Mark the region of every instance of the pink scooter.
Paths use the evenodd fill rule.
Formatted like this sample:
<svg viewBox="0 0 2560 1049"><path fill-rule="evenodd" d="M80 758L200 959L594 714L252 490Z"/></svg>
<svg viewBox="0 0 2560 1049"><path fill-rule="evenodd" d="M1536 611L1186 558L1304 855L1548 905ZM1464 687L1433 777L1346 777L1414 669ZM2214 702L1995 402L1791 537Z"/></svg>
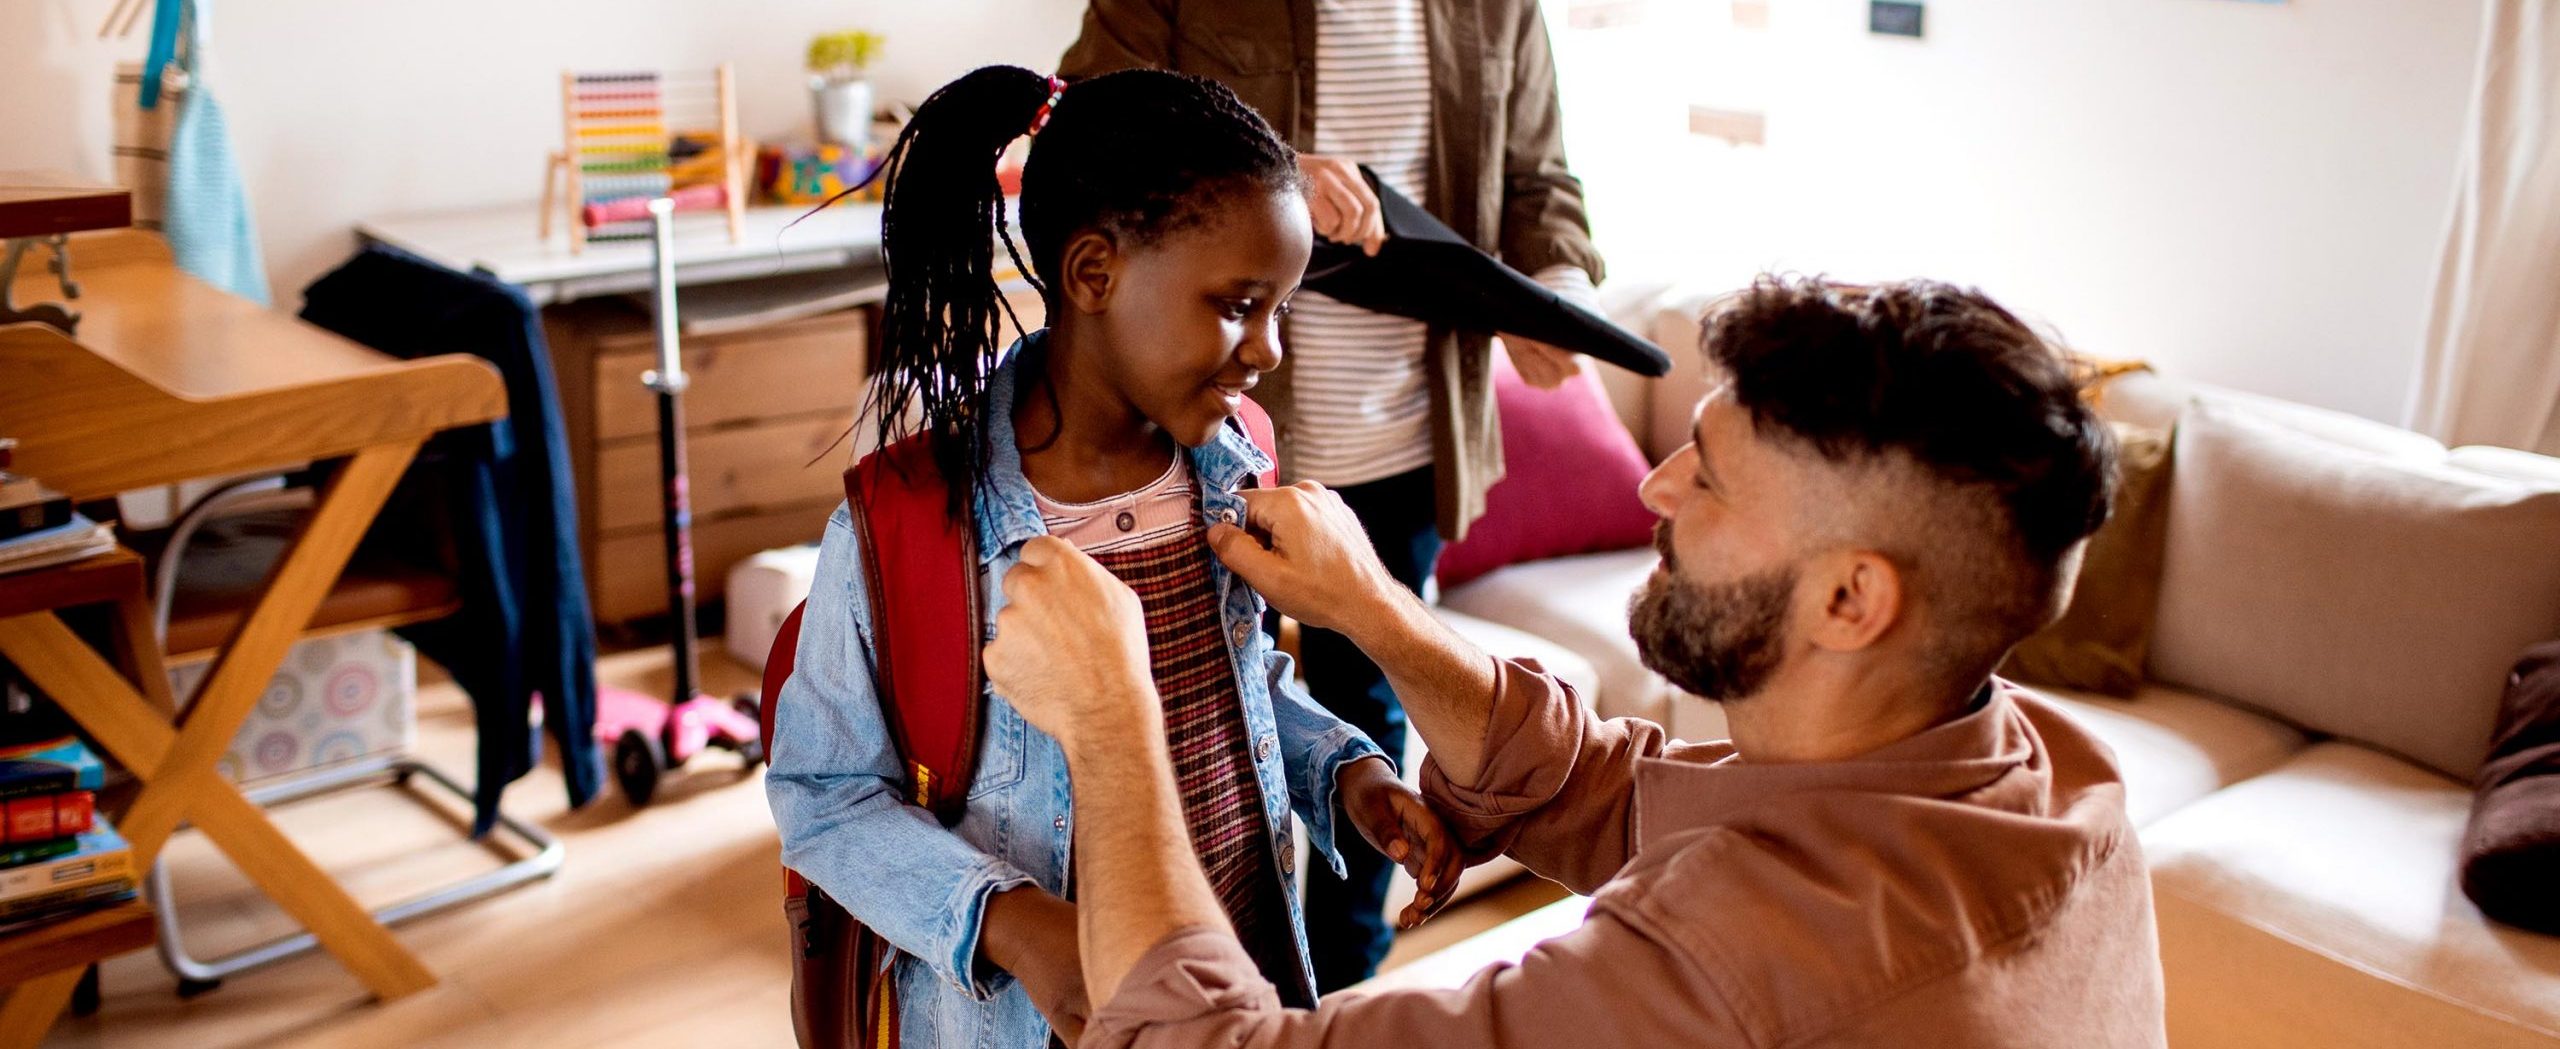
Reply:
<svg viewBox="0 0 2560 1049"><path fill-rule="evenodd" d="M748 693L727 701L698 691L699 667L689 500L681 396L688 382L680 358L673 265L672 200L660 198L646 202L653 227L654 289L658 368L644 374L642 382L658 394L660 450L664 492L666 553L671 606L677 626L672 702L627 689L599 687L596 740L611 749L615 780L634 807L649 803L663 775L713 746L738 753L750 769L763 758L756 696Z"/></svg>

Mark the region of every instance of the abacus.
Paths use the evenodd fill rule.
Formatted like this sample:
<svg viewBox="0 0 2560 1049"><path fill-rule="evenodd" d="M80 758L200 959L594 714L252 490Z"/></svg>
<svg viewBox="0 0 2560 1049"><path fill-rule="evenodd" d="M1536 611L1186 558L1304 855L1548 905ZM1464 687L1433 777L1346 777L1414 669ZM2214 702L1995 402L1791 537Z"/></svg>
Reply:
<svg viewBox="0 0 2560 1049"><path fill-rule="evenodd" d="M741 241L752 145L739 134L732 69L725 63L705 75L646 71L564 72L562 76L563 150L553 155L541 217L541 237L550 240L555 215L564 201L569 213L566 226L572 252L581 252L589 241L644 240L652 235L646 202L661 197L673 199L677 212L724 211L731 243Z"/></svg>

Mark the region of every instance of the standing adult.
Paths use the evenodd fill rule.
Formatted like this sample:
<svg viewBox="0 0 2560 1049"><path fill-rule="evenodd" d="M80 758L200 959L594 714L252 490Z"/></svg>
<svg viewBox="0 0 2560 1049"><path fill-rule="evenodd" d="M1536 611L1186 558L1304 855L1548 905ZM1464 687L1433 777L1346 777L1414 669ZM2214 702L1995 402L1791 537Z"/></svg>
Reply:
<svg viewBox="0 0 2560 1049"><path fill-rule="evenodd" d="M1171 69L1220 80L1256 109L1300 151L1317 234L1374 250L1385 238L1376 194L1359 170L1363 166L1483 249L1589 306L1603 267L1590 239L1580 184L1566 166L1550 42L1536 0L1090 0L1080 37L1061 60L1060 73L1071 80L1135 66ZM1283 481L1317 481L1342 495L1395 582L1419 594L1445 542L1460 539L1504 469L1491 380L1492 332L1446 330L1359 309L1310 291L1299 293L1286 335L1287 357L1253 393L1275 418ZM1306 898L1308 932L1319 989L1328 992L1371 976L1393 938L1382 908L1393 864L1357 843L1344 849L1342 871L1311 870ZM1306 678L1312 696L1395 755L1403 751L1405 718L1392 686L1373 661L1336 631L1310 628L1301 633ZM1578 368L1567 352L1515 336L1502 339L1523 379L1552 389Z"/></svg>

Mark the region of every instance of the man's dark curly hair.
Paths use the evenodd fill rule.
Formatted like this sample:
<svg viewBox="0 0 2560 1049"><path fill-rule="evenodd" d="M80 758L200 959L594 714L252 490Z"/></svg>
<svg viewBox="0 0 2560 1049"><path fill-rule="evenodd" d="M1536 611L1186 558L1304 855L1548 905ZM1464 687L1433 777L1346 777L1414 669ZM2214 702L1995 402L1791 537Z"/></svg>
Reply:
<svg viewBox="0 0 2560 1049"><path fill-rule="evenodd" d="M1976 558L1969 576L1997 570L1996 560L2010 560L2017 591L1986 603L1998 627L2000 651L2060 613L2054 598L2066 554L2107 520L2115 484L2115 442L2081 395L2081 386L2067 360L2020 319L1978 291L1925 280L1861 286L1798 276L1764 277L1706 317L1702 348L1762 437L1793 443L1832 463L1857 464L1900 459L1958 495L1987 496L1995 548L2011 558ZM1982 589L1996 580L1948 579L1958 588Z"/></svg>

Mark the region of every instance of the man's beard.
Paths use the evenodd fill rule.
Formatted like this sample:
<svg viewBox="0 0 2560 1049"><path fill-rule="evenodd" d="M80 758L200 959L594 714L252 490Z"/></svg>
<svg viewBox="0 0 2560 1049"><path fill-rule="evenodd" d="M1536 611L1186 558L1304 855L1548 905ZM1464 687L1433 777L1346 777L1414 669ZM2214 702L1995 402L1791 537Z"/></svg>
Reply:
<svg viewBox="0 0 2560 1049"><path fill-rule="evenodd" d="M1643 664L1690 693L1715 702L1730 702L1757 694L1780 664L1785 617L1797 579L1797 567L1789 565L1721 583L1702 585L1680 578L1666 528L1657 526L1655 544L1664 562L1631 599L1629 629Z"/></svg>

